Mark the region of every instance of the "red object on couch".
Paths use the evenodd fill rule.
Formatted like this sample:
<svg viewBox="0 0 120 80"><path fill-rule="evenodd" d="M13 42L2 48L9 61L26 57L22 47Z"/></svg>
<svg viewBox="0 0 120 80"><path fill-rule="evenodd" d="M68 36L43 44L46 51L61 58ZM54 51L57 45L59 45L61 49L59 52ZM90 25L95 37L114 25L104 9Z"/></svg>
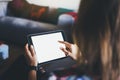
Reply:
<svg viewBox="0 0 120 80"><path fill-rule="evenodd" d="M0 41L0 45L4 43L3 41Z"/></svg>
<svg viewBox="0 0 120 80"><path fill-rule="evenodd" d="M65 14L71 15L74 19L76 22L77 18L77 13L75 12L68 12Z"/></svg>

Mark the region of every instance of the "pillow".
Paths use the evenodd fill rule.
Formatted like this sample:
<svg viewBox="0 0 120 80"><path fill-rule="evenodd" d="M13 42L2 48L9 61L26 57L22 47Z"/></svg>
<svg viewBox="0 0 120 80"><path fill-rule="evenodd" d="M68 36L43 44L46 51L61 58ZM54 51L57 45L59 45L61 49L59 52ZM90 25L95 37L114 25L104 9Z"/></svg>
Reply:
<svg viewBox="0 0 120 80"><path fill-rule="evenodd" d="M54 24L57 24L59 16L62 14L69 12L70 12L74 11L69 9L63 8L58 8L57 7L56 12L54 15Z"/></svg>
<svg viewBox="0 0 120 80"><path fill-rule="evenodd" d="M32 4L31 4L30 17L30 19L35 20L39 20L37 21L41 20L45 20L44 19L48 12L48 7L46 6L40 6Z"/></svg>
<svg viewBox="0 0 120 80"><path fill-rule="evenodd" d="M57 15L56 17L57 12L57 8L50 8L49 7L48 12L46 16L46 18L44 18L44 21L49 23L56 24L57 24Z"/></svg>
<svg viewBox="0 0 120 80"><path fill-rule="evenodd" d="M73 10L64 8L58 8L57 10L58 14L66 13L69 12L73 12Z"/></svg>
<svg viewBox="0 0 120 80"><path fill-rule="evenodd" d="M46 6L40 6L32 4L30 4L25 0L14 0L8 3L10 4L8 6L10 10L9 12L15 14L11 16L13 16L23 18L35 20L39 21L40 20L44 19L47 13L48 9L48 7Z"/></svg>
<svg viewBox="0 0 120 80"><path fill-rule="evenodd" d="M49 23L56 24L58 23L58 19L61 14L68 12L72 12L73 10L62 8L49 8L48 14L47 15L47 19L45 21Z"/></svg>
<svg viewBox="0 0 120 80"><path fill-rule="evenodd" d="M14 0L8 3L8 9L10 9L10 11L14 16L19 17L23 17L27 18L29 16L30 6L29 7L30 4L25 0Z"/></svg>
<svg viewBox="0 0 120 80"><path fill-rule="evenodd" d="M8 2L0 2L0 16L6 16L7 10L7 8Z"/></svg>

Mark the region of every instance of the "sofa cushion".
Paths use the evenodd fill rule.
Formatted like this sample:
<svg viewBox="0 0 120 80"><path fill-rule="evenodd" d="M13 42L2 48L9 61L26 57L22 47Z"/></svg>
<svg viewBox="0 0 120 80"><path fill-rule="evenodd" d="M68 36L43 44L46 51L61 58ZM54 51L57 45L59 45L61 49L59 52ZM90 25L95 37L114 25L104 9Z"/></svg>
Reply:
<svg viewBox="0 0 120 80"><path fill-rule="evenodd" d="M7 3L7 1L5 2L0 2L0 16L6 16L7 8L8 1Z"/></svg>

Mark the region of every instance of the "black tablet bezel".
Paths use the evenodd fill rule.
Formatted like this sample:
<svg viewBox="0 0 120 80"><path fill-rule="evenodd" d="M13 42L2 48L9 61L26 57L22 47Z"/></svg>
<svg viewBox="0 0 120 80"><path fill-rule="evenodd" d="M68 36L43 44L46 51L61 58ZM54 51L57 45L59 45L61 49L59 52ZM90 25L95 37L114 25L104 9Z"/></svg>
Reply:
<svg viewBox="0 0 120 80"><path fill-rule="evenodd" d="M33 45L34 46L32 42L32 41L31 37L34 36L42 35L55 33L60 32L62 33L63 39L65 42L67 39L63 30L56 30L54 31L50 31L38 33L31 34L27 35L28 45ZM48 61L40 63L37 64L41 64L53 61L58 60L65 58L66 58L66 56L64 57L60 57L62 58L55 59Z"/></svg>

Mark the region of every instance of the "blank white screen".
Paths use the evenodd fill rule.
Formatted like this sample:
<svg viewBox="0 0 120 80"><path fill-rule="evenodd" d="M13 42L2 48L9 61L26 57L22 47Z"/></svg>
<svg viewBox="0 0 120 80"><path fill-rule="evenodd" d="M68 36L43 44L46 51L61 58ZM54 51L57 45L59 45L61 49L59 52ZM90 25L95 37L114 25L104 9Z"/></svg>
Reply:
<svg viewBox="0 0 120 80"><path fill-rule="evenodd" d="M62 41L64 40L61 32L56 32L58 33L54 33L42 35L33 36L31 37L33 44L37 57L38 63L42 63L48 61L60 58L65 57L65 55L60 49L61 45L63 47L65 47L65 45L61 44L58 42L59 40Z"/></svg>

